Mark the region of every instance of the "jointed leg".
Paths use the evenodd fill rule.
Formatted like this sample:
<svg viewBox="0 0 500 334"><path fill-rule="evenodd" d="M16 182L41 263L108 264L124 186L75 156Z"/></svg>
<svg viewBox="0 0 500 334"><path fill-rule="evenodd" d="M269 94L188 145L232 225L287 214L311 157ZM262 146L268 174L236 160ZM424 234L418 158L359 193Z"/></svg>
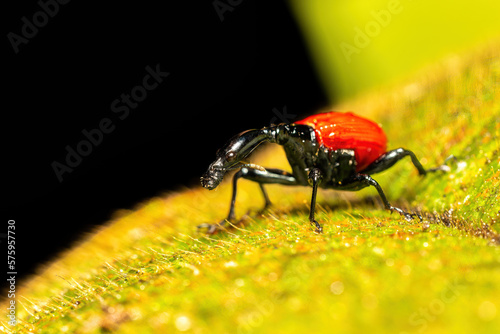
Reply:
<svg viewBox="0 0 500 334"><path fill-rule="evenodd" d="M420 219L420 215L408 213L399 208L392 206L388 201L382 189L378 183L373 178L368 175L364 174L357 174L355 177L355 182L357 181L367 186L371 186L375 187L384 204L385 208L391 211L397 211L400 215L404 216L407 221L412 220L417 215Z"/></svg>
<svg viewBox="0 0 500 334"><path fill-rule="evenodd" d="M317 189L322 180L322 176L320 170L316 168L313 168L309 173L309 180L313 189L312 194L311 202L309 219L310 223L315 225L316 227L316 232L318 233L322 233L323 231L322 227L315 219L315 209L316 203Z"/></svg>
<svg viewBox="0 0 500 334"><path fill-rule="evenodd" d="M237 192L237 182L240 177L246 178L251 180L251 175L250 177L249 173L245 173L244 171L240 170L234 175L233 180L233 186L232 197L229 212L227 218L221 223L225 223L225 220L232 221L235 219L235 204ZM264 198L265 202L264 206L262 210L264 210L270 206L272 204L266 191L262 183L259 182L259 185Z"/></svg>
<svg viewBox="0 0 500 334"><path fill-rule="evenodd" d="M259 183L260 188L264 198L265 202L265 204L262 210L263 211L265 210L272 205L272 202L271 202L267 193L265 189L263 184L261 183Z"/></svg>
<svg viewBox="0 0 500 334"><path fill-rule="evenodd" d="M393 166L396 162L409 155L413 164L417 169L420 175L425 175L430 172L440 171L449 171L449 167L443 164L443 165L433 168L428 169L424 169L422 165L413 152L402 148L397 149L393 150L386 153L380 157L366 168L360 172L362 173L371 175L385 170Z"/></svg>
<svg viewBox="0 0 500 334"><path fill-rule="evenodd" d="M232 195L229 212L227 217L226 220L230 221L234 220L235 218L235 214L234 210L237 192L237 182L239 178L243 176L243 172L240 170L233 176L232 185ZM224 220L219 224L224 224L225 220Z"/></svg>
<svg viewBox="0 0 500 334"><path fill-rule="evenodd" d="M266 169L265 171L243 167L234 175L232 185L233 191L229 211L227 218L216 224L202 224L197 227L200 228L207 228L207 233L211 234L224 227L228 221L230 222L235 220L235 206L237 191L237 183L238 179L242 178L257 182L259 185L265 201L264 209L270 206L271 202L264 188L263 184L267 183L271 183L287 185L296 185L297 183L293 175L285 171L277 169Z"/></svg>
<svg viewBox="0 0 500 334"><path fill-rule="evenodd" d="M448 172L451 170L449 166L446 165L447 162L452 159L456 161L457 161L457 158L453 155L449 155L451 156L447 157L442 165L432 168L425 170L428 172L432 172L441 171Z"/></svg>

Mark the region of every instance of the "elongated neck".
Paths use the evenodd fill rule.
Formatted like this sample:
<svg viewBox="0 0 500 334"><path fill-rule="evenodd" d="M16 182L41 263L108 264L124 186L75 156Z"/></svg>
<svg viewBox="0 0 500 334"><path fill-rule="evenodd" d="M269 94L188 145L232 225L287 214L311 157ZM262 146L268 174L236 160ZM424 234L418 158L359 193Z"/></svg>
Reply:
<svg viewBox="0 0 500 334"><path fill-rule="evenodd" d="M274 142L273 131L269 131L269 128L265 128L258 130L249 130L233 138L229 143L225 151L229 151L238 152L238 161L245 158L247 156L260 145L265 142Z"/></svg>

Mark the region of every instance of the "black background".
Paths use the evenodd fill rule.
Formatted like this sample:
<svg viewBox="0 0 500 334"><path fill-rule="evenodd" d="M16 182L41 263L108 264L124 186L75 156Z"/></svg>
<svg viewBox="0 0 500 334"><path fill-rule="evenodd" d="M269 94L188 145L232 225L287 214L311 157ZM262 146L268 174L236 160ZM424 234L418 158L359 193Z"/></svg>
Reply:
<svg viewBox="0 0 500 334"><path fill-rule="evenodd" d="M2 209L5 213L4 234L8 218L16 221L17 278L25 277L57 252L68 247L83 233L106 221L117 208L133 208L135 204L150 197L183 187L199 187L199 178L214 157L216 150L235 134L244 130L268 125L275 116L272 109L285 110L299 118L327 105L327 99L318 81L298 25L285 2L244 0L231 11L224 12L222 22L213 5L213 1L197 1L108 3L73 1L61 6L57 14L15 53L7 37L9 31L21 35L23 15L33 22L33 15L42 9L36 1L19 3L4 11L8 16L4 33L5 75L2 121L3 170L2 175ZM84 137L81 130L96 128L103 118L111 118L116 128L70 173L65 173L63 182L59 182L51 166L52 161L65 162L66 144L74 148ZM148 66L155 67L171 74L124 120L120 120L110 109L111 102L141 83Z"/></svg>

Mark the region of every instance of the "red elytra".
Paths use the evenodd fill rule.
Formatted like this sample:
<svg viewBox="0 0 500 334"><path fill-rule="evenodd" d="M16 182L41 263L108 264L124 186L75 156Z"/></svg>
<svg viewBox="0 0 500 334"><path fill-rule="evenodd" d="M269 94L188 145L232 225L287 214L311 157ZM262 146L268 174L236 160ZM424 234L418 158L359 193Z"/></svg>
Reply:
<svg viewBox="0 0 500 334"><path fill-rule="evenodd" d="M354 149L357 164L356 169L357 172L361 171L386 152L387 142L387 138L381 127L376 123L372 121L356 115L351 112L329 112L310 116L302 120L295 122L295 124L302 124L310 126L315 130L317 142L332 150L343 149Z"/></svg>

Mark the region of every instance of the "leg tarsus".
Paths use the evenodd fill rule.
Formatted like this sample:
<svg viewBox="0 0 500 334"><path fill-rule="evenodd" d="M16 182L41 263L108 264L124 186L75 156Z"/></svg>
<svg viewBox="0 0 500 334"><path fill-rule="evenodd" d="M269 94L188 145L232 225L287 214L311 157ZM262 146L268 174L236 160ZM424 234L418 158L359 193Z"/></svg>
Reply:
<svg viewBox="0 0 500 334"><path fill-rule="evenodd" d="M201 230L206 229L205 233L208 234L215 234L220 231L225 231L228 229L224 226L227 225L227 220L225 219L220 222L215 224L205 223L201 224L197 226L198 232L204 232Z"/></svg>
<svg viewBox="0 0 500 334"><path fill-rule="evenodd" d="M405 211L399 208L392 206L388 201L383 191L378 182L374 180L371 176L364 174L357 174L356 179L361 182L371 186L375 187L378 193L384 204L385 208L393 212L398 212L402 216L408 221L412 221L414 217L419 217L420 221L423 218L418 214L405 212Z"/></svg>
<svg viewBox="0 0 500 334"><path fill-rule="evenodd" d="M390 205L387 209L391 211L392 212L397 212L402 216L404 216L405 220L410 221L414 219L414 217L418 217L421 221L422 219L422 218L419 214L406 212L403 210L394 206Z"/></svg>
<svg viewBox="0 0 500 334"><path fill-rule="evenodd" d="M447 165L448 161L453 160L456 162L458 158L453 155L449 155L444 161L442 165L432 168L427 169L426 172L434 172L438 171L449 172L451 171L451 168Z"/></svg>
<svg viewBox="0 0 500 334"><path fill-rule="evenodd" d="M448 166L443 164L443 165L438 166L433 168L426 169L426 173L437 172L437 171L450 172L451 170L452 169Z"/></svg>
<svg viewBox="0 0 500 334"><path fill-rule="evenodd" d="M316 227L316 228L315 232L318 233L323 233L323 229L321 225L315 220L313 218L313 220L309 222Z"/></svg>

